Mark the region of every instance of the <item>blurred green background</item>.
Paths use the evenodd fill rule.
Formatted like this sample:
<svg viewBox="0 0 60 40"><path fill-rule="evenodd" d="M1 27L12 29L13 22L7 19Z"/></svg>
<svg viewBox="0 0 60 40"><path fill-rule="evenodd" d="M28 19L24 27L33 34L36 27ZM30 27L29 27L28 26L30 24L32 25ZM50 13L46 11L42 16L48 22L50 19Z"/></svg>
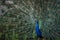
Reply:
<svg viewBox="0 0 60 40"><path fill-rule="evenodd" d="M56 22L56 25L60 25L60 0L7 0L3 1L5 0L0 0L0 40L38 40L35 32L35 20L38 19L40 24L38 24L42 26L41 29L44 27L45 30L46 28L44 26L49 26L50 21L51 22L55 25ZM45 22L47 22L47 24L45 25L42 24ZM58 40L60 40L60 38L55 39ZM53 20L49 20L51 18ZM53 21L56 20L58 21ZM46 39L49 40L51 39ZM46 27L48 28L50 27ZM60 28L60 27L59 26L59 28ZM49 30L47 30L47 31L48 31ZM44 33L44 32L43 31L43 33ZM60 32L59 31L59 33L60 33ZM48 20L47 20L47 19L48 19Z"/></svg>

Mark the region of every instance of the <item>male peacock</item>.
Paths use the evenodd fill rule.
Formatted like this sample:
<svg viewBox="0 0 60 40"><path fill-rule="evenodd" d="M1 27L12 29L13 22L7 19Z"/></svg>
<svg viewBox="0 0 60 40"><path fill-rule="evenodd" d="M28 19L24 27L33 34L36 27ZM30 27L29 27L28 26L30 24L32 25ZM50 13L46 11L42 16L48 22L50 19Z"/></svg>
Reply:
<svg viewBox="0 0 60 40"><path fill-rule="evenodd" d="M42 38L42 33L40 29L39 28L39 24L37 20L36 23L36 31L37 37L42 39L43 37Z"/></svg>
<svg viewBox="0 0 60 40"><path fill-rule="evenodd" d="M9 35L6 37L6 40L8 38L8 40L15 40L14 38L17 38L13 36L16 34L17 37L19 38L17 40L25 40L26 39L26 40L29 40L30 39L31 40L30 38L32 38L32 40L35 40L34 38L36 37L34 37L35 36L35 31L36 31L37 37L39 37L39 38L47 38L46 40L60 40L59 38L60 38L60 11L59 11L60 9L59 9L60 8L60 0L19 0L17 1L17 0L14 0L14 2L15 3L14 6L12 8L14 8L14 9L10 10L9 12L6 13L6 15L3 16L2 18L0 18L1 21L0 22L1 25L0 26L2 27L5 28L4 30L6 30L4 32L7 31L6 34ZM34 25L35 21L34 21L34 18L36 18L37 17L39 19L39 21L36 21L36 30L35 30L35 24ZM40 21L42 21L42 24L39 23ZM41 28L39 29L39 27ZM37 17L38 14L38 17ZM15 7L17 7L15 8ZM40 25L42 25L40 26ZM14 27L12 28L12 27ZM7 32L9 32L7 33ZM27 39L27 38L29 38ZM11 8L11 7L10 7ZM8 20L7 20L8 19ZM6 27L6 28L5 28ZM11 36L10 36L11 35Z"/></svg>

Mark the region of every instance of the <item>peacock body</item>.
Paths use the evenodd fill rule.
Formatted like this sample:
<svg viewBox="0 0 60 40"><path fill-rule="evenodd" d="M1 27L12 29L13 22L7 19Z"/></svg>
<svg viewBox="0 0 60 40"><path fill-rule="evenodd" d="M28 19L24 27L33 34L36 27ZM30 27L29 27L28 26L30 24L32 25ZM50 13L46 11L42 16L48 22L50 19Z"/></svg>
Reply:
<svg viewBox="0 0 60 40"><path fill-rule="evenodd" d="M42 33L40 29L39 28L39 24L37 20L36 25L36 33L38 37L42 38Z"/></svg>

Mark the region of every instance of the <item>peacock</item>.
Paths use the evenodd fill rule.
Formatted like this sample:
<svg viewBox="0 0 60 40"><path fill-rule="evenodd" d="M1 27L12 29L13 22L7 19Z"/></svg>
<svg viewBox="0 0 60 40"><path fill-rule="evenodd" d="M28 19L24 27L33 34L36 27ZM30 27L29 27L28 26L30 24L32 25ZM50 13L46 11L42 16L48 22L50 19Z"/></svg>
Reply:
<svg viewBox="0 0 60 40"><path fill-rule="evenodd" d="M36 23L36 32L38 40L39 40L40 37L40 40L44 39L43 38L42 33L40 28L39 30L39 24L37 20Z"/></svg>
<svg viewBox="0 0 60 40"><path fill-rule="evenodd" d="M37 39L42 40L60 40L60 10L59 12L60 8L59 10L60 6L60 0L11 0L13 1L13 5L12 3L11 6L7 4L4 5L6 6L2 8L3 10L7 9L6 13L5 11L1 13L3 13L2 17L1 15L0 18L0 33L3 33L1 31L2 29L4 34L0 35L0 37L5 39L6 40L39 40Z"/></svg>
<svg viewBox="0 0 60 40"><path fill-rule="evenodd" d="M36 25L36 32L38 37L42 38L42 33L40 29L39 28L39 24L37 20Z"/></svg>

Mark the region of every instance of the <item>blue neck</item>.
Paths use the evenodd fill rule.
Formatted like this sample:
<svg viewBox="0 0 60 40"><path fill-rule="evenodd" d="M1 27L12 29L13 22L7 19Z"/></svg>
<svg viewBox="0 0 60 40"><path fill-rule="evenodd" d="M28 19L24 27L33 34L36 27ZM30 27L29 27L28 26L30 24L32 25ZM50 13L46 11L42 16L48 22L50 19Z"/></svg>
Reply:
<svg viewBox="0 0 60 40"><path fill-rule="evenodd" d="M42 37L42 33L40 29L39 28L39 24L37 20L36 25L36 30L37 36Z"/></svg>

